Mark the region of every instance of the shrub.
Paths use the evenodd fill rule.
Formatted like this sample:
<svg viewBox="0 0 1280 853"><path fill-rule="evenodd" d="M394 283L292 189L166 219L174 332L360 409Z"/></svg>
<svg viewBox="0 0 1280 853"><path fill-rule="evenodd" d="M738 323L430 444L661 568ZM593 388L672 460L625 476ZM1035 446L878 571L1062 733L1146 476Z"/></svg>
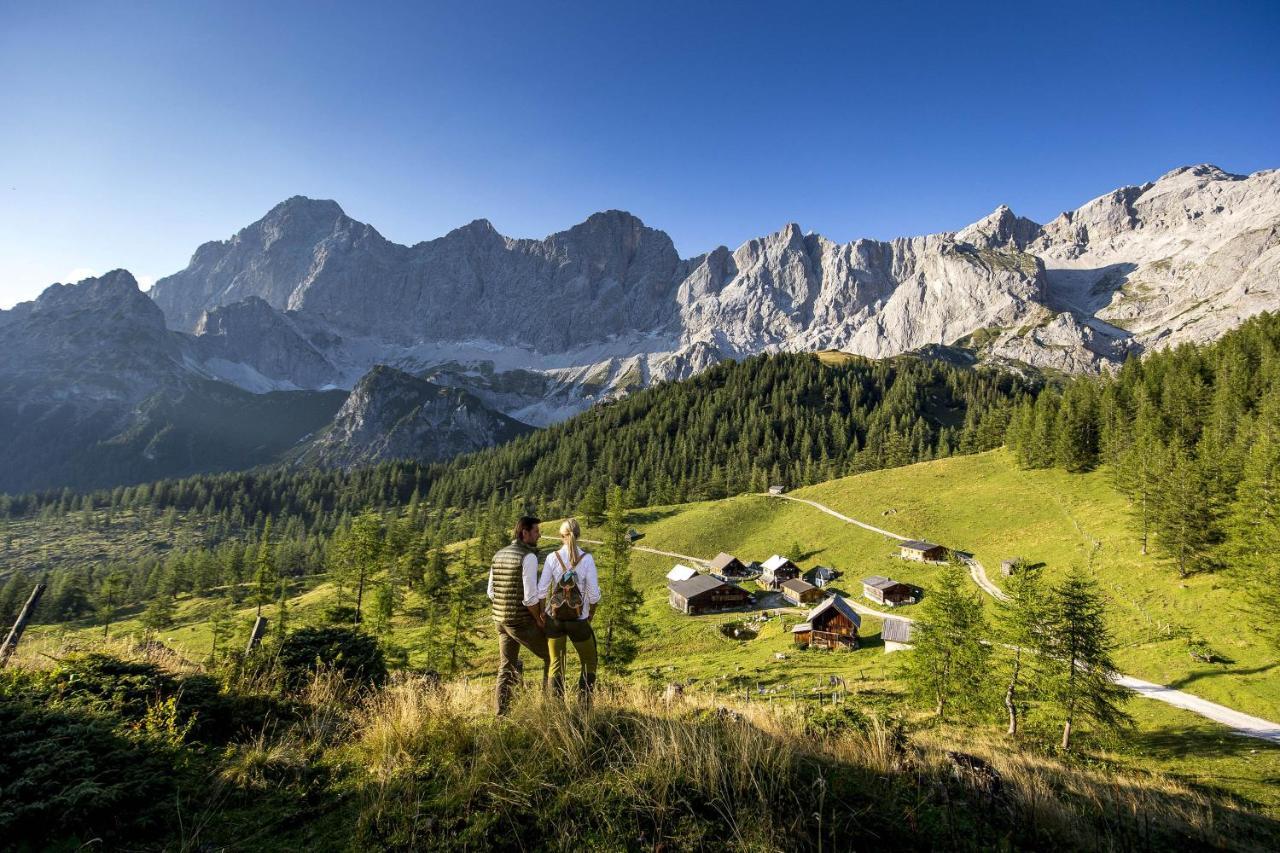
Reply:
<svg viewBox="0 0 1280 853"><path fill-rule="evenodd" d="M292 632L281 645L277 657L287 686L296 689L303 686L321 664L352 680L378 685L385 682L387 675L385 659L376 639L358 630L338 627L312 628L308 627Z"/></svg>
<svg viewBox="0 0 1280 853"><path fill-rule="evenodd" d="M175 798L177 757L164 740L113 729L109 719L83 710L47 710L7 696L0 699L0 834L6 849L45 849L53 843L74 846L92 839L112 843L154 837L166 830Z"/></svg>

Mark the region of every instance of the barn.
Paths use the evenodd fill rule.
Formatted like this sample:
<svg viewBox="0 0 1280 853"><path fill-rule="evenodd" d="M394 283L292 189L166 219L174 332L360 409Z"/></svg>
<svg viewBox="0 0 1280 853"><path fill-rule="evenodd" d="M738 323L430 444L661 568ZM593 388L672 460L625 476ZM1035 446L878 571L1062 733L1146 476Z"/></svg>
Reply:
<svg viewBox="0 0 1280 853"><path fill-rule="evenodd" d="M862 579L864 596L869 599L878 603L891 606L916 603L919 599L918 590L913 586L881 576L873 576Z"/></svg>
<svg viewBox="0 0 1280 853"><path fill-rule="evenodd" d="M944 546L920 540L906 540L899 543L900 555L903 559L925 562L945 562L947 558L947 550Z"/></svg>
<svg viewBox="0 0 1280 853"><path fill-rule="evenodd" d="M669 582L689 580L698 574L697 570L682 564L677 564L667 573L666 577Z"/></svg>
<svg viewBox="0 0 1280 853"><path fill-rule="evenodd" d="M672 608L689 615L725 610L747 605L751 600L751 594L734 584L726 582L706 574L699 574L694 577L684 581L673 581L668 584L669 594L669 602Z"/></svg>
<svg viewBox="0 0 1280 853"><path fill-rule="evenodd" d="M823 590L801 579L797 578L781 583L780 589L784 598L792 603L797 605L813 603L819 601L823 598Z"/></svg>
<svg viewBox="0 0 1280 853"><path fill-rule="evenodd" d="M795 645L821 648L853 650L858 648L858 630L861 625L861 618L845 598L833 595L810 611L805 622L795 626L792 630Z"/></svg>
<svg viewBox="0 0 1280 853"><path fill-rule="evenodd" d="M721 552L709 563L709 569L712 573L724 578L736 578L745 577L751 574L746 564L731 554Z"/></svg>
<svg viewBox="0 0 1280 853"><path fill-rule="evenodd" d="M886 654L900 650L909 649L913 647L911 643L913 623L908 619L888 618L883 621L881 637L884 643L884 650Z"/></svg>
<svg viewBox="0 0 1280 853"><path fill-rule="evenodd" d="M771 589L778 589L783 582L800 577L800 568L787 557L775 554L762 564L759 582L761 586Z"/></svg>

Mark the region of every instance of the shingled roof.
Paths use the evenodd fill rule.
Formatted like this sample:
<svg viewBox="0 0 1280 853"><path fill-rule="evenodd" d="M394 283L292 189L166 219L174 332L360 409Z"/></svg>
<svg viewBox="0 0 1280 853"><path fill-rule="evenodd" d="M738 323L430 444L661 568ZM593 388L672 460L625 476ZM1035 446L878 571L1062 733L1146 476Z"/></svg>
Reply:
<svg viewBox="0 0 1280 853"><path fill-rule="evenodd" d="M909 620L894 618L888 618L883 621L881 635L883 641L888 642L909 643L911 640L913 624Z"/></svg>
<svg viewBox="0 0 1280 853"><path fill-rule="evenodd" d="M899 542L900 548L917 551L927 551L942 546L922 540L904 540Z"/></svg>
<svg viewBox="0 0 1280 853"><path fill-rule="evenodd" d="M669 588L676 593L688 599L722 586L732 586L726 582L707 574L700 574L687 580L670 582Z"/></svg>
<svg viewBox="0 0 1280 853"><path fill-rule="evenodd" d="M735 561L741 562L734 556L725 552L721 552L710 562L709 567L711 571L721 571Z"/></svg>
<svg viewBox="0 0 1280 853"><path fill-rule="evenodd" d="M808 613L806 621L812 624L816 617L828 610L833 608L850 619L854 626L861 628L861 617L853 608L848 601L841 596L833 596L826 599Z"/></svg>

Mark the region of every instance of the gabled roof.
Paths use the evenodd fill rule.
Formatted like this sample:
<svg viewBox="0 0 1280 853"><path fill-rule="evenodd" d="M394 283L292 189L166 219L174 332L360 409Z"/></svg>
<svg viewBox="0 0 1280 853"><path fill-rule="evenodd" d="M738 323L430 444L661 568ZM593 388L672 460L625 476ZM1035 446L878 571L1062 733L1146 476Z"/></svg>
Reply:
<svg viewBox="0 0 1280 853"><path fill-rule="evenodd" d="M816 578L829 579L834 579L840 576L841 572L829 566L819 566L812 570L809 574Z"/></svg>
<svg viewBox="0 0 1280 853"><path fill-rule="evenodd" d="M838 612L849 618L854 626L861 627L861 617L853 608L846 599L838 595L827 598L810 611L806 620L811 624L821 614L833 608Z"/></svg>
<svg viewBox="0 0 1280 853"><path fill-rule="evenodd" d="M775 554L762 564L762 569L767 573L771 573L789 564L795 565L790 559L784 556Z"/></svg>
<svg viewBox="0 0 1280 853"><path fill-rule="evenodd" d="M699 574L687 580L670 582L669 588L686 599L722 587L729 587L746 592L736 585L725 582L707 574Z"/></svg>
<svg viewBox="0 0 1280 853"><path fill-rule="evenodd" d="M900 548L917 551L926 551L942 546L922 540L904 540L899 543Z"/></svg>
<svg viewBox="0 0 1280 853"><path fill-rule="evenodd" d="M900 582L881 576L870 576L862 580L862 585L882 590L888 589L900 585L905 585Z"/></svg>
<svg viewBox="0 0 1280 853"><path fill-rule="evenodd" d="M721 552L710 562L709 567L712 571L721 571L732 563L736 561L741 562L734 556L725 552Z"/></svg>
<svg viewBox="0 0 1280 853"><path fill-rule="evenodd" d="M794 592L798 594L818 588L801 579L793 579L785 582L781 585L782 589L786 589Z"/></svg>
<svg viewBox="0 0 1280 853"><path fill-rule="evenodd" d="M683 581L688 580L697 575L698 573L695 569L681 564L677 564L667 573L666 578L671 581Z"/></svg>
<svg viewBox="0 0 1280 853"><path fill-rule="evenodd" d="M881 638L886 642L892 642L907 643L911 641L912 629L912 624L909 620L894 618L886 618L882 624Z"/></svg>

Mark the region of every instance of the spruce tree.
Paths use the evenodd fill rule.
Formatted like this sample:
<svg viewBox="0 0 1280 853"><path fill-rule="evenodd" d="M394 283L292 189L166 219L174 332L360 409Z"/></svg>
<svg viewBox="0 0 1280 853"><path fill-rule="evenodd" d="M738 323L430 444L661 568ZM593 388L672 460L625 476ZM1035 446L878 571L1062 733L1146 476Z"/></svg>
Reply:
<svg viewBox="0 0 1280 853"><path fill-rule="evenodd" d="M1218 510L1208 488L1203 463L1179 443L1166 452L1164 470L1157 492L1153 517L1159 549L1165 558L1177 568L1181 578L1214 566L1212 548L1217 534Z"/></svg>
<svg viewBox="0 0 1280 853"><path fill-rule="evenodd" d="M271 520L269 517L265 523L255 559L255 569L254 584L256 609L256 616L261 617L263 607L271 602L279 577L271 540Z"/></svg>

